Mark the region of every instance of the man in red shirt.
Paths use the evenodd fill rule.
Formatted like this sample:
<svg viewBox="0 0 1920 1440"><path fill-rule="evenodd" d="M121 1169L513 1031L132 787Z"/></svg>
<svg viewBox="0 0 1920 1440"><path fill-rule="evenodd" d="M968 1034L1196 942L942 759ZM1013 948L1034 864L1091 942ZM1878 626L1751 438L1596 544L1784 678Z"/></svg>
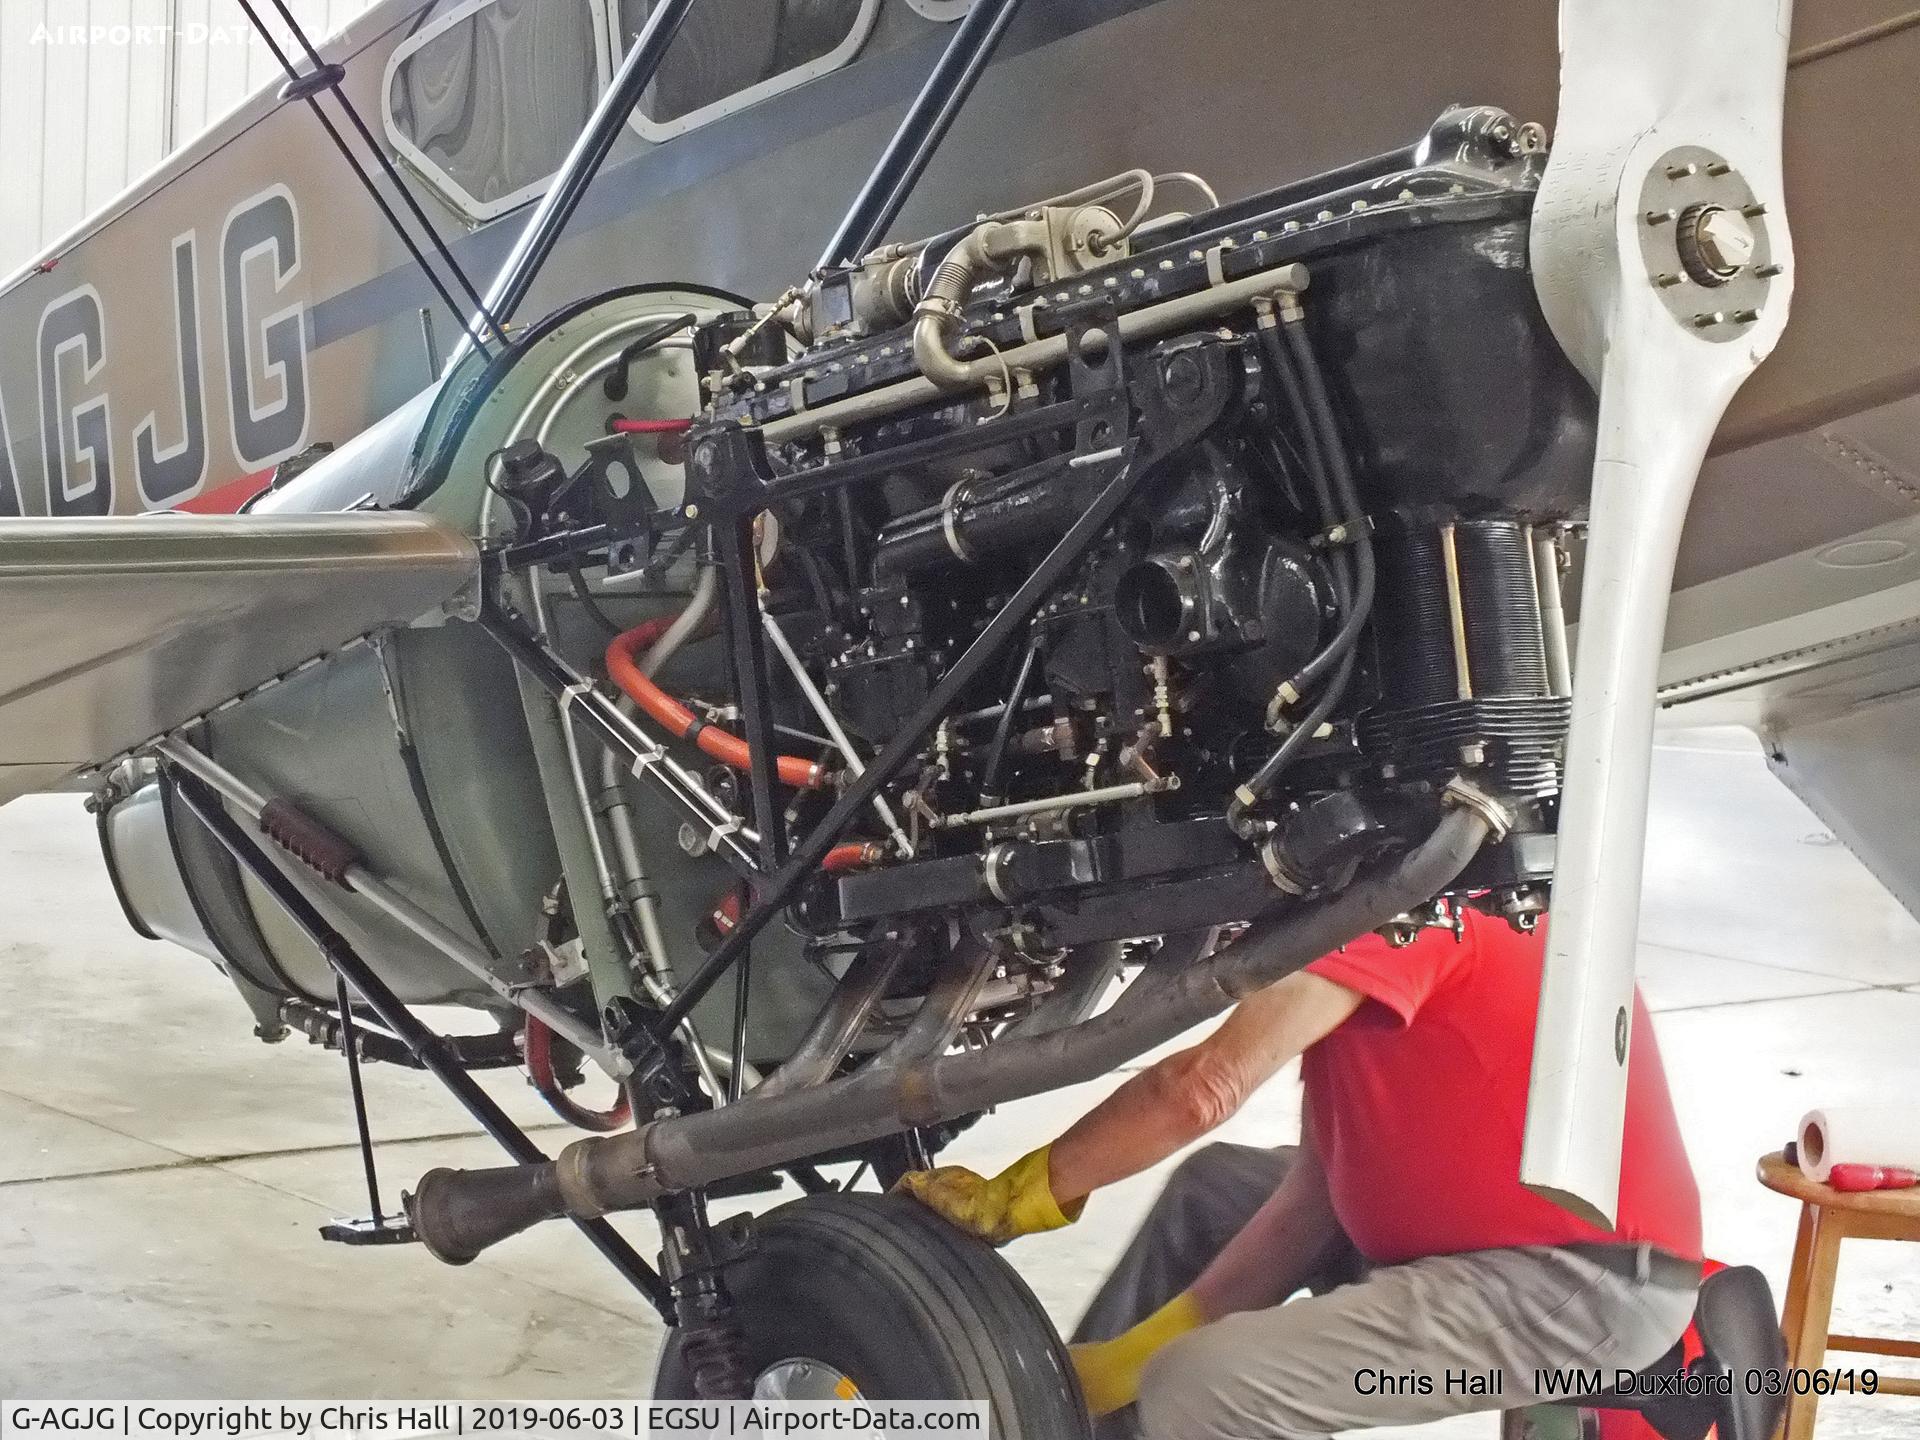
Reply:
<svg viewBox="0 0 1920 1440"><path fill-rule="evenodd" d="M1432 929L1401 949L1368 935L1242 1003L1209 1038L1139 1073L1053 1143L990 1180L955 1166L908 1176L902 1188L992 1244L1071 1222L1094 1190L1153 1166L1220 1124L1291 1059L1304 1054L1305 1124L1297 1152L1213 1146L1187 1161L1091 1313L1073 1355L1092 1410L1106 1416L1138 1401L1136 1420L1149 1440L1305 1440L1345 1430L1529 1405L1543 1397L1542 1372L1640 1370L1665 1354L1689 1323L1701 1272L1700 1206L1645 1006L1635 1002L1617 1229L1604 1230L1523 1189L1517 1181L1544 939L1468 909L1459 936ZM1336 1283L1349 1246L1366 1263L1362 1278Z"/></svg>

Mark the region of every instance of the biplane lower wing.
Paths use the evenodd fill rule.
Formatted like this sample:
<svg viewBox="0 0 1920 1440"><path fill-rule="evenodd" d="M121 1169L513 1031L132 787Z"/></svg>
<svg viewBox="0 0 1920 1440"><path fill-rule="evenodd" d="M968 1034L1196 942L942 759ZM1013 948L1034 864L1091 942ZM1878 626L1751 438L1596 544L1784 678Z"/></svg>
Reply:
<svg viewBox="0 0 1920 1440"><path fill-rule="evenodd" d="M480 563L474 543L439 521L412 514L356 512L308 516L153 516L0 521L0 786L0 804L107 760L370 632L415 621L470 594Z"/></svg>

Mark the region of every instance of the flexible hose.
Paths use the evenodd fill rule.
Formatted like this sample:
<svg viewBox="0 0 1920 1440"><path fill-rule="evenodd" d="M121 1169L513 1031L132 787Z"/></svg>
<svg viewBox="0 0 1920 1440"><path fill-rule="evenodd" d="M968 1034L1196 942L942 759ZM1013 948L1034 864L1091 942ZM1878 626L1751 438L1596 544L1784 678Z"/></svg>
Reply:
<svg viewBox="0 0 1920 1440"><path fill-rule="evenodd" d="M1359 527L1353 538L1355 573L1353 604L1345 622L1330 643L1292 678L1289 684L1295 694L1303 694L1327 675L1354 646L1370 614L1375 590L1375 560L1370 536L1365 529L1352 473L1326 388L1304 327L1304 320L1297 314L1284 320L1281 329L1290 353L1306 413L1302 420L1314 427L1341 523Z"/></svg>
<svg viewBox="0 0 1920 1440"><path fill-rule="evenodd" d="M690 430L694 422L689 418L639 419L616 418L611 423L612 433L641 435L660 434L680 434Z"/></svg>
<svg viewBox="0 0 1920 1440"><path fill-rule="evenodd" d="M1291 731L1244 788L1257 796L1265 795L1301 749L1326 722L1344 692L1354 664L1354 658L1350 653L1342 661L1331 682L1313 706ZM1228 813L1229 822L1237 822L1241 809L1240 796L1236 794Z"/></svg>
<svg viewBox="0 0 1920 1440"><path fill-rule="evenodd" d="M614 850L646 954L648 973L645 982L656 1004L663 1008L674 1000L674 974L656 896L646 875L632 813L622 782L622 769L612 750L605 749L601 761L601 805L614 842ZM641 674L650 680L707 621L718 598L718 572L708 565L699 569L687 607L667 621L638 663ZM709 1050L690 1018L681 1031L710 1096L723 1099L727 1093L715 1067L715 1052ZM880 859L879 847L850 844L838 847L826 857L826 868L837 873ZM638 707L629 695L619 702L623 713L631 713ZM651 631L658 621L638 628Z"/></svg>
<svg viewBox="0 0 1920 1440"><path fill-rule="evenodd" d="M1333 713L1351 678L1359 636L1370 617L1376 582L1376 566L1371 537L1364 524L1352 472L1327 392L1304 327L1304 317L1296 303L1277 332L1264 328L1261 333L1267 356L1297 421L1316 498L1330 524L1352 525L1353 574L1350 594L1344 568L1335 572L1344 615L1335 636L1281 688L1283 699L1300 698L1326 678L1325 690L1252 778L1236 788L1226 816L1237 832L1245 833L1247 812L1262 799L1305 744Z"/></svg>
<svg viewBox="0 0 1920 1440"><path fill-rule="evenodd" d="M604 1111L593 1110L572 1099L558 1080L552 1057L552 1031L539 1019L529 1013L524 1021L524 1061L534 1089L560 1118L579 1128L598 1133L611 1133L625 1128L632 1118L630 1104L623 1091L612 1107Z"/></svg>
<svg viewBox="0 0 1920 1440"><path fill-rule="evenodd" d="M1314 493L1317 512L1323 525L1331 526L1343 517L1339 513L1317 426L1313 422L1299 378L1288 358L1277 324L1270 326L1264 324L1257 330L1263 354L1285 401L1298 436L1301 460Z"/></svg>
<svg viewBox="0 0 1920 1440"><path fill-rule="evenodd" d="M658 686L644 671L638 656L670 632L675 617L656 617L612 639L605 654L609 678L648 715L677 738L691 739L704 753L732 768L745 771L752 767L752 754L745 740L699 720L690 709ZM781 783L797 789L819 789L826 784L826 774L819 764L800 757L779 756L775 765Z"/></svg>
<svg viewBox="0 0 1920 1440"><path fill-rule="evenodd" d="M884 846L863 842L849 842L834 846L822 860L822 869L829 873L843 873L877 862L884 854Z"/></svg>
<svg viewBox="0 0 1920 1440"><path fill-rule="evenodd" d="M885 857L885 846L863 842L846 842L831 848L821 862L822 872L829 874L842 874L877 862ZM732 931L739 922L742 905L740 887L736 884L729 887L708 911L707 920L717 935L724 936Z"/></svg>

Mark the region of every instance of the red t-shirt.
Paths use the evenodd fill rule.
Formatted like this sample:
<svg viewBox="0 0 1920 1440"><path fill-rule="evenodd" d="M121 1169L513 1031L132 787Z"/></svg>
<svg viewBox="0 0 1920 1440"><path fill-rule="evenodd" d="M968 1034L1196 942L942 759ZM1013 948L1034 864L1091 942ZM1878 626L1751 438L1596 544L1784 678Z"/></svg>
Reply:
<svg viewBox="0 0 1920 1440"><path fill-rule="evenodd" d="M1545 934L1520 935L1503 921L1467 910L1463 937L1427 928L1412 945L1397 949L1370 934L1307 968L1368 998L1347 1021L1307 1051L1303 1063L1309 1118L1336 1215L1362 1254L1379 1263L1492 1248L1602 1241L1643 1241L1691 1260L1702 1257L1700 1205L1648 1014L1637 994L1632 1031L1617 1232L1602 1231L1521 1186L1518 1178Z"/></svg>

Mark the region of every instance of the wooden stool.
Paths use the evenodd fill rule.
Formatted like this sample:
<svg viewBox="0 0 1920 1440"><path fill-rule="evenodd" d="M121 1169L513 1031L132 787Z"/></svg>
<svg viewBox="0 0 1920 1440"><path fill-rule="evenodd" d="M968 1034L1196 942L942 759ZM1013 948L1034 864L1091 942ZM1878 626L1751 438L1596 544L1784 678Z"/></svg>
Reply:
<svg viewBox="0 0 1920 1440"><path fill-rule="evenodd" d="M1794 1370L1819 1371L1828 1350L1920 1360L1920 1341L1830 1334L1828 1330L1841 1242L1853 1238L1920 1242L1920 1188L1856 1193L1841 1192L1811 1180L1780 1154L1771 1154L1758 1162L1758 1178L1765 1187L1803 1202L1782 1321L1790 1364ZM1784 1427L1785 1440L1812 1440L1819 1395L1792 1393ZM1920 1380L1880 1376L1877 1393L1920 1397Z"/></svg>

